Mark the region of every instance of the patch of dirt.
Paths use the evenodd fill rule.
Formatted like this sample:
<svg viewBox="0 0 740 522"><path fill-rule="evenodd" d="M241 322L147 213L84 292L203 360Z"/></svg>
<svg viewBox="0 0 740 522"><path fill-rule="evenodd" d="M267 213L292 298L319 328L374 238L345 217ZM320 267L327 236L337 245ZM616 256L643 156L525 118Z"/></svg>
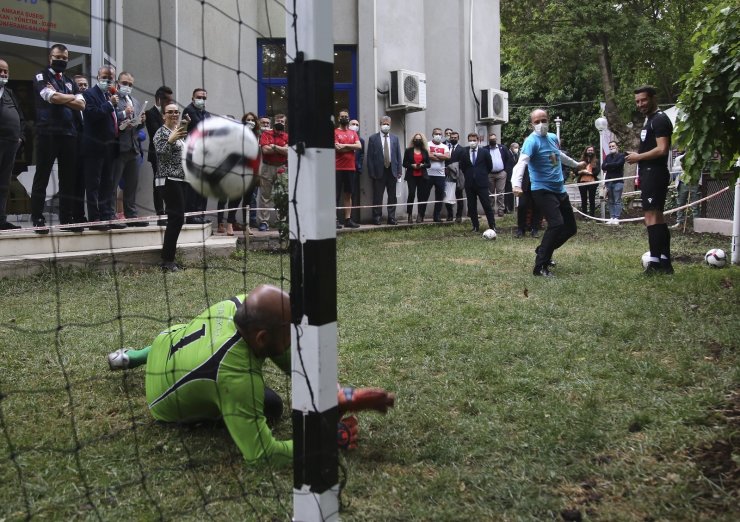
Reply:
<svg viewBox="0 0 740 522"><path fill-rule="evenodd" d="M460 258L454 258L449 260L453 262L462 265L481 265L486 263L488 261L480 260L482 259Z"/></svg>

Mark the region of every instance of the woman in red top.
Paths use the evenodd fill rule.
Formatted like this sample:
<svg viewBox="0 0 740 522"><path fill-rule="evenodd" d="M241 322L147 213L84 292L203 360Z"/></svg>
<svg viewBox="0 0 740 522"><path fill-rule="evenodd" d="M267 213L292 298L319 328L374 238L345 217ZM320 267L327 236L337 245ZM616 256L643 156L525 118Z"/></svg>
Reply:
<svg viewBox="0 0 740 522"><path fill-rule="evenodd" d="M415 133L404 153L403 162L403 166L406 170L405 179L408 186L408 196L407 203L408 223L412 223L413 204L415 197L420 201L417 217L417 223L423 222L426 206L426 202L429 196L430 189L427 172L427 169L431 166L427 147L428 142L423 133Z"/></svg>

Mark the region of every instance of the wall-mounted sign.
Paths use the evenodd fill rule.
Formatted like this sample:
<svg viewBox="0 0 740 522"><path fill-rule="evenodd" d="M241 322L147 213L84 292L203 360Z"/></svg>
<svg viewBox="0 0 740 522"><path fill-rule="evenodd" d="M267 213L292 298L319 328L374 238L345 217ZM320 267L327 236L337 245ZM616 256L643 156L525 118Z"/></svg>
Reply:
<svg viewBox="0 0 740 522"><path fill-rule="evenodd" d="M90 0L13 0L5 1L0 9L0 33L5 35L29 38L68 45L90 46L90 22L91 4Z"/></svg>

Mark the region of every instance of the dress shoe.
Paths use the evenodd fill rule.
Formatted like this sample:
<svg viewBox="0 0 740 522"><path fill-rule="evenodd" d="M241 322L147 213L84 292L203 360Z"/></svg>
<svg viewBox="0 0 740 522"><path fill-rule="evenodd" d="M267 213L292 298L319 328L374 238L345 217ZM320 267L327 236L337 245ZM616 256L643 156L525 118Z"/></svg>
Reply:
<svg viewBox="0 0 740 522"><path fill-rule="evenodd" d="M352 229L360 228L360 225L356 223L350 219L346 219L344 223L344 227L347 228L354 228Z"/></svg>
<svg viewBox="0 0 740 522"><path fill-rule="evenodd" d="M536 229L532 229L530 233L530 236L533 238L537 238L539 235L539 231Z"/></svg>
<svg viewBox="0 0 740 522"><path fill-rule="evenodd" d="M89 227L91 231L97 231L104 232L110 230L110 226L108 225L94 225Z"/></svg>
<svg viewBox="0 0 740 522"><path fill-rule="evenodd" d="M416 219L416 223L423 223L424 221L424 216L420 214L418 214Z"/></svg>
<svg viewBox="0 0 740 522"><path fill-rule="evenodd" d="M82 233L84 231L84 227L80 226L69 226L71 227L59 228L60 232L61 232ZM67 225L70 224L69 222Z"/></svg>
<svg viewBox="0 0 740 522"><path fill-rule="evenodd" d="M433 218L433 222L438 223L442 223L442 219L440 218Z"/></svg>
<svg viewBox="0 0 740 522"><path fill-rule="evenodd" d="M373 225L381 225L381 221L380 218L374 218L372 222Z"/></svg>
<svg viewBox="0 0 740 522"><path fill-rule="evenodd" d="M390 218L392 219L388 219L387 223L389 224L387 225L397 225L398 223L396 219L394 218Z"/></svg>
<svg viewBox="0 0 740 522"><path fill-rule="evenodd" d="M456 217L455 219L455 223L460 224L461 224L462 220L462 218L460 217Z"/></svg>
<svg viewBox="0 0 740 522"><path fill-rule="evenodd" d="M409 213L408 220L408 224L412 224L413 222L413 218Z"/></svg>
<svg viewBox="0 0 740 522"><path fill-rule="evenodd" d="M473 226L470 231L471 232L473 232L478 233L479 231L479 227L477 226Z"/></svg>
<svg viewBox="0 0 740 522"><path fill-rule="evenodd" d="M336 229L341 229L344 227L340 224L339 220L336 220Z"/></svg>
<svg viewBox="0 0 740 522"><path fill-rule="evenodd" d="M238 231L242 232L245 231L245 226L242 224L237 222L232 224L232 227L234 231Z"/></svg>
<svg viewBox="0 0 740 522"><path fill-rule="evenodd" d="M127 228L127 225L122 223L112 223L108 225L110 230L119 230Z"/></svg>
<svg viewBox="0 0 740 522"><path fill-rule="evenodd" d="M45 221L44 217L39 219L35 219L32 221L33 227L46 227ZM36 230L33 231L37 234L44 235L49 233L49 228L44 228L46 229Z"/></svg>
<svg viewBox="0 0 740 522"><path fill-rule="evenodd" d="M0 230L16 230L21 228L22 227L13 224L6 221L5 221L1 223L0 224Z"/></svg>
<svg viewBox="0 0 740 522"><path fill-rule="evenodd" d="M128 228L129 227L146 227L150 224L146 221L136 221L127 223Z"/></svg>
<svg viewBox="0 0 740 522"><path fill-rule="evenodd" d="M523 230L521 229L517 229L515 233L515 238L522 238L524 234Z"/></svg>
<svg viewBox="0 0 740 522"><path fill-rule="evenodd" d="M446 220L447 222L451 222L453 221L453 217L451 216L447 216Z"/></svg>
<svg viewBox="0 0 740 522"><path fill-rule="evenodd" d="M162 263L161 268L163 272L178 272L182 270L181 266L178 265L174 262L164 262L166 263Z"/></svg>

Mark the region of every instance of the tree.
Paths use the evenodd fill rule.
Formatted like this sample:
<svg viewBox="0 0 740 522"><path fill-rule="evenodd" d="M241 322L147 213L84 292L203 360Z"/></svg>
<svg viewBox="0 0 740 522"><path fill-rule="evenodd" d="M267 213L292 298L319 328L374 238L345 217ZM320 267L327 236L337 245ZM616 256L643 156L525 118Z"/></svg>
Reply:
<svg viewBox="0 0 740 522"><path fill-rule="evenodd" d="M689 72L681 78L683 89L678 101L679 117L675 132L677 144L686 151L683 162L684 174L696 183L706 165L714 177L720 169L729 170L740 154L740 39L740 7L734 2L721 1L704 8L706 19L699 24L693 40L700 49L694 56L694 63ZM719 151L722 161L710 161L714 151Z"/></svg>

